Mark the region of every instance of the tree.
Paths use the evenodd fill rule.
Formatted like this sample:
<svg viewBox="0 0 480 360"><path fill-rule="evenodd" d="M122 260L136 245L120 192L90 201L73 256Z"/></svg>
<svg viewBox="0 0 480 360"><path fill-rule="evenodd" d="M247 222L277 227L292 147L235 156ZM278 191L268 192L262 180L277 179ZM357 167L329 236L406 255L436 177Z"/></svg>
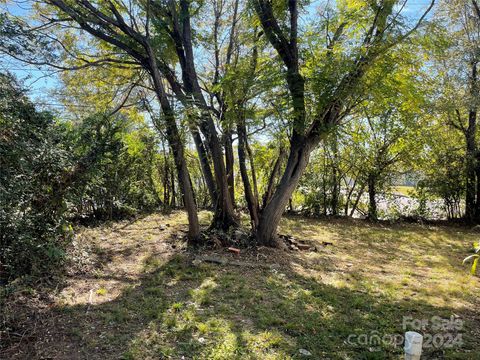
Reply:
<svg viewBox="0 0 480 360"><path fill-rule="evenodd" d="M429 49L429 53L437 71L433 72L432 78L439 83L438 88L438 102L437 111L446 116L448 126L457 130L464 136L465 158L464 162L465 170L465 217L468 222L480 222L480 166L477 139L477 118L479 98L478 94L479 86L478 72L480 41L479 35L480 27L480 20L477 2L473 0L466 2L460 1L444 2L438 11L439 26L435 29L436 41Z"/></svg>
<svg viewBox="0 0 480 360"><path fill-rule="evenodd" d="M0 247L1 276L12 277L30 274L38 274L53 268L63 259L64 249L69 237L66 200L86 179L107 153L117 148L119 144L115 136L118 128L112 120L97 115L95 130L88 145L78 154L72 152L68 145L69 132L65 125L55 120L51 113L37 111L14 78L6 74L1 74L0 79L0 163L2 170L0 174Z"/></svg>
<svg viewBox="0 0 480 360"><path fill-rule="evenodd" d="M149 74L152 88L157 97L163 116L166 136L173 151L175 164L178 178L189 220L189 238L193 243L199 238L199 227L197 211L193 190L184 154L185 150L175 118L175 114L165 91L164 78L160 69L163 62L157 58L158 50L153 44L156 40L152 36L151 19L152 11L149 1L145 9L140 8L128 9L111 1L105 1L99 6L90 1L72 2L60 0L53 0L43 2L50 6L43 7L43 17L50 20L40 28L44 29L58 23L77 24L82 30L91 35L114 53L120 52L120 56L112 57L105 57L98 60L84 59L84 66L93 66L106 63L139 66ZM142 24L143 30L139 28L136 17L140 14L144 15ZM62 20L55 18L55 9ZM156 122L155 126L160 126L160 122Z"/></svg>
<svg viewBox="0 0 480 360"><path fill-rule="evenodd" d="M193 106L198 110L198 114L194 117L195 125L199 127L205 138L213 162L216 187L215 197L216 201L215 211L212 226L225 229L237 224L233 210L233 198L229 187L232 177L228 178L222 151L222 147L212 115L213 109L208 104L202 90L197 72L193 44L194 39L191 22L191 3L187 0L179 0L178 5L174 0L164 4L151 1L147 1L147 9L151 8L151 12L155 20L154 25L158 32L167 36L173 44L181 70L183 83L181 84L176 80L173 69L169 68L166 62L162 62L163 72L177 98L182 102L187 109ZM209 176L206 172L206 156L201 153L201 147L197 146L202 164L207 180ZM197 145L201 140L194 134L195 141Z"/></svg>
<svg viewBox="0 0 480 360"><path fill-rule="evenodd" d="M300 60L298 19L300 4L295 0L289 0L286 6L263 0L254 0L253 5L266 36L280 58L286 70L285 76L291 100L292 112L290 149L286 167L279 184L269 203L262 210L256 235L259 244L274 245L276 241L276 230L282 214L308 163L310 153L351 110L361 92L361 84L365 74L390 49L407 38L420 24L434 5L433 0L418 21L407 31L401 31L400 14L393 9L397 1L372 2L340 1L337 14L325 24L327 43L319 45L324 49L322 58ZM312 106L314 113L310 115L307 111L306 104L306 77L301 73L309 71L313 81L312 88L316 101ZM301 69L301 62L309 65L306 70ZM344 40L350 37L350 44Z"/></svg>

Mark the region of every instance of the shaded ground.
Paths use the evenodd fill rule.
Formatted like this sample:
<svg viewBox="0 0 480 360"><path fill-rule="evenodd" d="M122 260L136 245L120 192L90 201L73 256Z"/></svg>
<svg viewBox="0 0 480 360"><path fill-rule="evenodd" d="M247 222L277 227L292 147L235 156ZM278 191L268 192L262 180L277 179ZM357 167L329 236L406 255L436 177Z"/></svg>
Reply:
<svg viewBox="0 0 480 360"><path fill-rule="evenodd" d="M318 245L318 252L290 252L261 248L256 251L243 251L239 257L222 250L202 250L201 255L246 262L254 266L220 265L194 261L196 255L184 248L185 215L179 212L169 216L153 215L131 222L116 223L109 226L80 230L76 237L77 245L73 255L79 259L63 284L48 284L51 291L28 289L14 295L7 310L11 328L1 341L8 344L0 358L25 359L374 359L402 359L402 345L395 345L387 335L404 334L403 316L430 322L421 333L437 335L436 347L425 349L425 359L476 359L480 347L478 301L479 278L470 276L461 263L471 244L478 235L459 228L430 227L415 225L375 225L353 220L312 220L296 217L283 219L282 231ZM431 316L461 320L463 325L453 330L433 329ZM450 335L457 340L451 350L445 347ZM210 214L202 213L204 223ZM321 246L326 241L334 245Z"/></svg>

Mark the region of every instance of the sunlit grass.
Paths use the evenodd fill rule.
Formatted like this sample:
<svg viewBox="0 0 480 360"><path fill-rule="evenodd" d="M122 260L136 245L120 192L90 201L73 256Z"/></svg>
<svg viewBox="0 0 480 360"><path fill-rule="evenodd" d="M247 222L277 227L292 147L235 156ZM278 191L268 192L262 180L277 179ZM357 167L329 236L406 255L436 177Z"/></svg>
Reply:
<svg viewBox="0 0 480 360"><path fill-rule="evenodd" d="M122 228L116 225L103 231L102 235L127 247L141 248L135 260L121 248L111 261L103 271L104 277L119 268L127 258L130 262L129 267L139 274L135 283L116 288L105 279L94 279L97 289L106 289L105 294L95 294L98 299L85 315L85 303L64 300L62 307L76 323L71 332L88 354L103 352L115 358L134 359L290 359L401 359L403 352L401 346L382 344L374 347L347 343L349 335L372 334L403 334L402 321L404 315L426 320L436 315L447 318L454 314L464 320L464 345L459 349L446 349L443 356L470 359L468 351L480 347L480 339L474 335L479 319L477 312L479 279L468 274L468 269L461 264L462 259L478 235L460 228L435 227L403 224L393 225L373 224L355 220L330 219L321 221L290 216L283 219L280 231L317 245L318 252L285 252L271 249L258 261L271 267L244 267L201 263L194 266L189 252L163 254L163 242L143 239L145 233L158 240L158 225L168 223L169 241L176 241L175 233L184 226L185 216L181 212L167 216L152 216ZM426 349L424 359L435 358L435 352ZM229 254L220 250L212 255L228 258ZM202 222L207 223L210 213L201 213ZM309 358L302 355L299 350L310 352ZM115 290L119 295L108 298ZM91 233L98 233L100 229L92 229Z"/></svg>

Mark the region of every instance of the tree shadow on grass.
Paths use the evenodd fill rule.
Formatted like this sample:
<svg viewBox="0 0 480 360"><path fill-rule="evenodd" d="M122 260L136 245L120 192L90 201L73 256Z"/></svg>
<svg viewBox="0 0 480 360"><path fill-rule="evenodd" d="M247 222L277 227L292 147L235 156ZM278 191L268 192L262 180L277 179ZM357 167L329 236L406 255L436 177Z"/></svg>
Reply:
<svg viewBox="0 0 480 360"><path fill-rule="evenodd" d="M425 359L449 359L456 358L473 359L479 344L478 336L474 336L474 327L478 325L479 318L474 309L462 311L446 307L437 307L415 300L394 301L384 296L332 286L298 274L293 267L286 266L280 270L207 264L193 265L189 253L173 256L144 275L137 286L127 286L116 299L97 304L54 307L45 312L45 319L34 345L16 358L41 359L183 359L300 359L303 355L298 350L303 349L311 353L310 359L400 359L403 352L401 345L378 341L378 336L404 334L402 324L403 316L410 316L415 319L429 319L433 316L448 318L454 313L466 322L462 333L463 346L453 349L426 349ZM433 334L440 333L428 327L424 332ZM146 263L156 263L147 258Z"/></svg>

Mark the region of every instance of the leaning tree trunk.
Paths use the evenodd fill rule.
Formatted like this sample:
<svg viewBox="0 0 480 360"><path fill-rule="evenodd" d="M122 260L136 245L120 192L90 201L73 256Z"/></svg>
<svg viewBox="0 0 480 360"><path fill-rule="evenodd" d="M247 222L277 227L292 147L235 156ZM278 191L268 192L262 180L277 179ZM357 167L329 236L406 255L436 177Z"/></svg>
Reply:
<svg viewBox="0 0 480 360"><path fill-rule="evenodd" d="M358 192L356 197L355 202L354 202L350 212L350 217L353 217L363 194L365 190L365 185L362 185Z"/></svg>
<svg viewBox="0 0 480 360"><path fill-rule="evenodd" d="M184 149L180 135L176 126L173 113L163 110L165 120L167 124L167 134L172 151L177 172L178 180L185 208L187 212L189 225L188 237L190 242L194 242L198 241L200 232L196 205L193 188L191 183L188 169L184 155ZM174 200L175 196L172 187L172 197ZM172 180L172 186L174 186L173 178Z"/></svg>
<svg viewBox="0 0 480 360"><path fill-rule="evenodd" d="M285 171L271 199L264 208L261 213L258 227L256 233L256 240L260 245L271 246L277 246L278 242L276 232L282 215L287 205L290 198L298 184L301 176L308 164L310 153L313 147L307 142L305 138L300 139L300 137L291 142L291 148Z"/></svg>
<svg viewBox="0 0 480 360"><path fill-rule="evenodd" d="M236 226L237 224L234 213L233 205L228 186L225 164L223 158L223 151L214 125L213 120L208 112L204 112L204 118L208 118L201 123L201 129L207 140L211 154L214 168L214 173L217 186L217 202L215 208L215 212L211 227L218 228L226 230L232 226Z"/></svg>
<svg viewBox="0 0 480 360"><path fill-rule="evenodd" d="M187 165L185 160L183 143L175 120L175 116L165 92L163 85L161 76L157 66L152 48L148 45L147 49L150 56L150 67L154 88L164 116L166 128L167 139L172 150L178 178L180 189L182 193L184 205L187 212L189 227L188 234L188 238L190 242L194 243L198 241L200 236L200 230L197 211L197 206L195 202L194 193Z"/></svg>
<svg viewBox="0 0 480 360"><path fill-rule="evenodd" d="M199 122L200 129L204 136L212 157L215 179L217 186L217 200L214 217L212 223L212 227L225 229L237 225L232 200L229 192L225 164L223 158L222 144L219 139L217 131L206 101L199 83L198 77L196 72L195 65L192 41L192 31L190 21L189 0L180 0L180 13L178 18L172 18L174 25L173 40L175 41L180 63L185 90L193 99L196 105L202 112Z"/></svg>
<svg viewBox="0 0 480 360"><path fill-rule="evenodd" d="M217 191L214 179L212 173L208 157L208 155L203 142L200 134L195 125L192 124L190 128L198 154L202 172L205 182L207 188L212 202L212 206L215 206L217 202Z"/></svg>
<svg viewBox="0 0 480 360"><path fill-rule="evenodd" d="M258 205L260 199L259 195L257 178L255 164L254 156L251 148L248 141L248 136L246 136L245 139L245 148L247 152L249 160L252 179L254 195Z"/></svg>
<svg viewBox="0 0 480 360"><path fill-rule="evenodd" d="M278 156L273 165L273 168L269 178L266 191L263 198L263 203L262 207L265 208L268 203L271 199L273 195L275 188L275 180L279 174L279 173L281 169L281 165L283 161L286 156L286 151L282 148L281 148Z"/></svg>

